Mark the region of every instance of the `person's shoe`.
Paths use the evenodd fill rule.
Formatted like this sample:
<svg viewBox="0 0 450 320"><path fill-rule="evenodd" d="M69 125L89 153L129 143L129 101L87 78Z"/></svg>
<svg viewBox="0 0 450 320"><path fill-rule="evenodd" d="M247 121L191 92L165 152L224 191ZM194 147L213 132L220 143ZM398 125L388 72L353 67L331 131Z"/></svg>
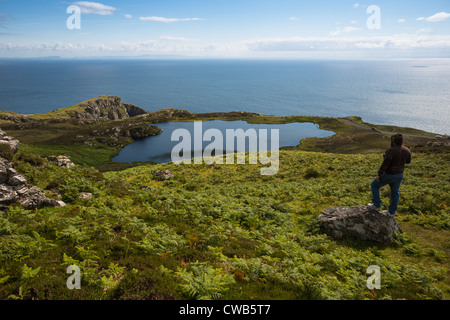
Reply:
<svg viewBox="0 0 450 320"><path fill-rule="evenodd" d="M371 203L370 203L366 206L370 209L378 212L381 212L381 207L378 207Z"/></svg>
<svg viewBox="0 0 450 320"><path fill-rule="evenodd" d="M395 218L396 216L396 214L394 213L392 213L388 211L388 215L391 217Z"/></svg>

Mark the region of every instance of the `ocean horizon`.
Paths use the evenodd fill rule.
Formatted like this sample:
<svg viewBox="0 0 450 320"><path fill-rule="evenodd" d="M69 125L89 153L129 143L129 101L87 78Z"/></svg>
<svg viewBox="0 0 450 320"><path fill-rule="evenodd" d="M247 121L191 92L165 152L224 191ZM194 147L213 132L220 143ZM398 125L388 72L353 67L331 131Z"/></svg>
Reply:
<svg viewBox="0 0 450 320"><path fill-rule="evenodd" d="M450 59L416 60L250 60L238 59L182 60L62 59L0 59L0 109L24 114L43 113L77 104L82 101L105 94L120 96L124 102L131 103L149 111L171 108L185 109L194 113L243 111L280 116L298 115L336 117L359 116L366 122L415 128L440 134L448 134L450 94Z"/></svg>

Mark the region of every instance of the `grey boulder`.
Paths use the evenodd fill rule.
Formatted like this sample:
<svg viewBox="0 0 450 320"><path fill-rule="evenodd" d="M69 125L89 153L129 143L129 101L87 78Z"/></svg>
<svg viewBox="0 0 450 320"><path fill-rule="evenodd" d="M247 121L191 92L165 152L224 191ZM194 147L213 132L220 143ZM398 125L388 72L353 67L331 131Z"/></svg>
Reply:
<svg viewBox="0 0 450 320"><path fill-rule="evenodd" d="M402 232L395 217L391 217L385 212L379 212L368 208L368 206L360 205L352 207L333 207L324 211L318 218L323 228L328 235L335 239L352 238L362 240L373 241L381 243L390 243L393 239L396 233Z"/></svg>

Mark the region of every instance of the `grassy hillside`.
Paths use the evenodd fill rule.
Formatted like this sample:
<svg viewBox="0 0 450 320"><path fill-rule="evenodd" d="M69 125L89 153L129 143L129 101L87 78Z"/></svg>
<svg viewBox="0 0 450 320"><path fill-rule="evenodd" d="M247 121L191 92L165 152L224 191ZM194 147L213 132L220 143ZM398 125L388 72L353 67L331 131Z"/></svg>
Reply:
<svg viewBox="0 0 450 320"><path fill-rule="evenodd" d="M142 114L114 96L101 96L71 107L44 114L24 116L9 112L0 112L0 127L21 142L19 151L12 160L16 169L27 177L27 181L45 190L47 196L63 200L68 206L27 210L15 204L0 214L0 299L450 299L449 255L450 251L450 177L448 147L432 134L414 129L372 125L357 117L337 118L296 116L278 117L239 112L195 114L182 110L168 109ZM120 149L137 139L159 133L161 129L147 124L169 121L213 120L245 120L251 123L312 122L337 134L331 137L305 139L299 146L281 149L279 173L273 176L261 176L259 165L227 165L121 164L110 161ZM413 147L413 162L407 169L397 218L403 231L389 246L350 240L332 241L320 228L317 218L323 210L333 206L351 206L370 202L370 184L382 161L382 153L389 145L389 135L395 131L403 132L407 146ZM368 290L366 269L373 264L381 267L382 290ZM70 275L65 270L72 265L80 266L82 274L81 290L69 290L65 284ZM70 169L58 167L45 157L67 154L78 165ZM174 178L167 181L158 181L152 174L159 169L172 170ZM86 120L82 114L88 105L94 108L87 116L94 114L96 118ZM382 192L384 203L388 204L389 188ZM126 107L135 115L125 119ZM92 197L79 197L84 193L90 193Z"/></svg>
<svg viewBox="0 0 450 320"><path fill-rule="evenodd" d="M55 119L64 120L76 118L85 118L102 117L107 118L108 116L113 114L121 118L127 118L129 115L126 106L122 101L120 97L112 95L103 95L79 103L75 105L63 108L60 108L46 113L42 113L27 115L22 115L9 111L0 111L0 124L7 123L7 121L16 118L23 122L53 120ZM98 114L88 114L90 109L92 113L92 108L97 108ZM136 109L141 109L135 106L134 106ZM141 112L145 112L143 109Z"/></svg>
<svg viewBox="0 0 450 320"><path fill-rule="evenodd" d="M45 157L61 154L68 155L76 164L92 166L102 171L119 170L142 164L138 163L131 164L114 162L110 160L125 146L140 138L159 134L160 128L147 125L170 121L242 120L253 123L280 124L298 122L309 122L317 124L321 129L332 131L337 134L327 138L312 138L303 140L299 145L289 149L351 154L384 152L390 142L390 135L394 132L402 132L405 137L405 144L429 152L448 152L450 147L443 145L441 140L434 138L435 134L421 131L416 129L377 125L366 123L359 117L334 118L330 117L296 116L278 117L245 112L211 113L191 113L185 110L169 108L152 112L148 112L136 106L122 102L120 97L112 95L104 95L81 102L76 105L56 110L43 114L22 115L8 111L0 111L0 128L20 141L22 150L33 152ZM430 141L442 144L438 147L430 147L426 145Z"/></svg>
<svg viewBox="0 0 450 320"><path fill-rule="evenodd" d="M280 151L280 172L274 176L261 176L259 165L207 165L177 166L173 164L144 165L117 172L101 172L88 166L77 166L72 169L60 168L30 150L21 150L14 158L14 166L27 176L28 181L46 190L49 197L61 197L69 205L62 208L42 208L31 212L13 205L0 217L0 299L322 299L448 299L450 295L449 259L450 249L450 185L449 154L414 154L413 163L407 168L397 220L404 231L388 246L349 240L333 241L320 230L316 217L330 206L366 204L370 201L369 186L382 160L381 154L338 154L309 152L293 149ZM70 290L66 288L67 267L74 264L80 266L82 273L81 290ZM366 269L371 265L380 265L382 289L370 291L366 286ZM158 169L170 169L175 175L171 181L157 181L152 174ZM92 199L79 199L80 192L91 192ZM382 194L385 204L389 196L387 187Z"/></svg>
<svg viewBox="0 0 450 320"><path fill-rule="evenodd" d="M298 122L309 122L317 124L321 129L332 131L336 134L327 138L311 138L303 140L298 146L286 148L300 150L350 154L373 153L383 153L390 143L390 135L394 132L402 132L405 137L405 144L425 152L440 153L449 151L450 147L446 146L432 147L425 146L428 141L443 142L434 138L434 134L408 128L400 128L389 126L379 126L362 122L359 117L336 118L303 116L279 117L245 113L232 112L228 113L194 114L184 110L170 109L165 109L144 115L125 119L105 120L95 123L86 123L77 119L67 118L53 118L48 115L44 118L26 122L17 121L22 115L16 115L16 121L9 120L0 120L1 129L21 142L21 149L36 153L46 157L59 154L68 155L76 164L93 166L102 171L118 170L141 164L137 163L131 164L114 162L111 160L122 148L136 139L131 136L129 132L135 132L142 137L159 134L160 129L149 124L171 121L191 121L224 120L228 121L243 120L252 123L265 123L278 124ZM380 129L376 131L371 128Z"/></svg>

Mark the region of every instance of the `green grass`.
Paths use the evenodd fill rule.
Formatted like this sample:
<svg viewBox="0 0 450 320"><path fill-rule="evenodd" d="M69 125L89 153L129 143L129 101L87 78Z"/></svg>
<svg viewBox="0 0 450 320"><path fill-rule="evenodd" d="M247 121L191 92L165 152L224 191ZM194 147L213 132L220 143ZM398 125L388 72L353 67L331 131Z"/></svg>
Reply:
<svg viewBox="0 0 450 320"><path fill-rule="evenodd" d="M261 176L259 165L200 165L148 164L116 172L101 172L89 166L78 166L72 169L59 168L27 149L28 156L15 155L14 164L33 183L67 202L68 206L61 208L42 208L30 211L12 205L0 218L0 299L338 299L446 299L450 298L449 261L450 217L448 208L450 171L448 155L414 154L413 163L407 168L405 181L402 186L398 220L405 233L398 236L390 246L352 240L334 241L322 232L317 221L317 215L330 206L349 206L368 203L370 199L369 185L382 159L380 154L331 154L283 149L280 154L280 172L274 176ZM69 275L65 271L69 264L78 264L82 270L82 289L71 291L64 286ZM371 291L366 288L366 268L371 265L381 266L382 289ZM153 178L153 172L160 169L171 169L175 175L172 180L160 181ZM92 199L84 200L77 198L81 192L93 193ZM387 188L381 193L385 204L388 200L389 192Z"/></svg>
<svg viewBox="0 0 450 320"><path fill-rule="evenodd" d="M26 119L33 120L42 120L65 119L70 119L84 112L86 107L97 100L107 100L116 97L111 95L103 95L98 97L97 97L84 101L72 106L61 108L56 109L52 111L45 113L40 113L28 115L21 115L14 112L8 111L0 111L0 118L7 115L18 117L22 117ZM120 113L127 113L124 107L118 109Z"/></svg>
<svg viewBox="0 0 450 320"><path fill-rule="evenodd" d="M78 164L82 165L86 165L93 166L98 163L108 162L115 154L114 150L107 148L94 148L82 145L74 145L70 146L58 145L41 145L38 147L31 145L21 145L21 151L34 153L38 153L46 157L54 155L66 155L70 157L72 161Z"/></svg>
<svg viewBox="0 0 450 320"><path fill-rule="evenodd" d="M112 136L112 130L118 126L126 130L131 128L148 130L150 135L158 134L157 128L149 129L147 124L170 121L244 120L250 123L260 123L277 124L297 122L309 122L317 124L321 129L332 131L336 134L327 138L311 138L303 140L300 145L286 149L352 154L371 153L382 153L390 146L390 136L371 130L372 126L388 132L401 132L405 134L405 144L409 146L422 146L435 135L410 128L401 128L390 126L377 126L364 122L358 117L337 118L325 117L301 116L280 117L238 112L222 113L206 113L200 114L190 113L184 110L168 109L158 111L135 117L120 120L110 121L105 120L94 124L85 123L72 117L81 110L80 106L100 98L105 99L109 96L101 96L74 106L53 111L43 115L30 115L31 120L24 122L8 120L1 120L1 129L20 141L23 149L30 150L43 156L55 155L57 153L69 155L75 163L93 166L103 171L120 170L132 166L141 165L141 163L129 164L116 163L111 160L122 148L134 140L122 134L118 137ZM448 152L449 147L442 146L433 149L433 153ZM0 112L0 117L9 112ZM15 114L14 117L29 117ZM417 135L425 137L415 137L409 135Z"/></svg>
<svg viewBox="0 0 450 320"><path fill-rule="evenodd" d="M2 126L3 130L20 141L20 149L38 154L44 157L59 155L68 155L74 163L81 165L87 165L95 167L103 171L114 170L118 170L140 164L125 164L114 162L111 159L125 146L133 142L133 138L123 132L134 130L138 130L149 135L159 134L160 130L153 126L149 126L140 119L129 118L124 120L106 121L93 124L80 124L73 120L60 120L53 122L41 121L33 122L26 124L24 129L16 124L9 123ZM117 129L119 127L119 132L115 135Z"/></svg>
<svg viewBox="0 0 450 320"><path fill-rule="evenodd" d="M433 134L412 129L370 125L358 117L338 118L297 116L278 117L244 113L226 113L192 114L182 110L167 109L128 119L87 124L71 118L79 109L77 105L43 115L32 115L23 122L13 122L10 117L26 117L8 112L0 112L2 130L21 141L20 151L12 158L15 168L26 176L28 182L44 189L48 196L66 201L67 207L26 210L15 204L0 215L0 299L393 299L450 299L449 245L450 235L449 185L450 177L448 147L426 148L422 146ZM122 164L111 161L113 156L133 139L125 134L111 135L115 128L147 128L147 122L211 120L245 120L252 123L314 122L323 129L337 132L333 137L304 139L299 146L281 149L279 173L273 176L261 176L259 165L186 165L138 163ZM389 135L375 132L372 127L382 131L421 135L427 138L405 136L405 143L413 148L413 162L407 169L401 192L398 220L405 233L397 236L390 246L352 240L333 241L320 228L317 218L323 210L333 206L351 206L370 202L369 185L383 160L381 155L390 144ZM67 266L77 264L82 270L82 290L70 290L66 288ZM382 289L370 291L366 288L367 268L371 265L381 266ZM78 165L71 169L57 167L45 157L61 154L67 155ZM171 169L175 175L170 181L157 181L152 174L159 169ZM386 187L382 193L384 204L389 202L389 191ZM92 193L92 199L79 199L81 192ZM159 130L152 128L148 133L156 134Z"/></svg>

